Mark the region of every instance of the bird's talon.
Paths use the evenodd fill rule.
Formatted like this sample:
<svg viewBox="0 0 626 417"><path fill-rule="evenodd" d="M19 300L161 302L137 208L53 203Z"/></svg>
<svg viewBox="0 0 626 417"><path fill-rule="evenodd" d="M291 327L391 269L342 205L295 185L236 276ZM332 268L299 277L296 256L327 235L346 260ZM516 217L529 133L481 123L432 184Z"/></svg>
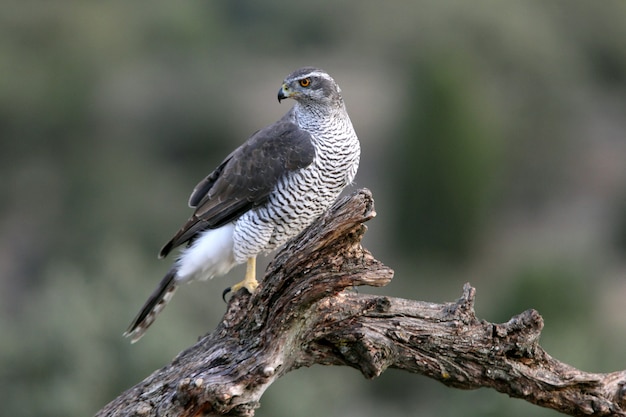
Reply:
<svg viewBox="0 0 626 417"><path fill-rule="evenodd" d="M226 295L231 292L235 293L244 287L248 292L249 294L253 294L258 286L258 282L254 279L255 280L245 280L225 289L222 294L222 297L225 303L226 301Z"/></svg>
<svg viewBox="0 0 626 417"><path fill-rule="evenodd" d="M225 296L226 298L226 296L230 291L231 293L231 287L227 287L223 292L222 294L222 298L225 303L227 302Z"/></svg>

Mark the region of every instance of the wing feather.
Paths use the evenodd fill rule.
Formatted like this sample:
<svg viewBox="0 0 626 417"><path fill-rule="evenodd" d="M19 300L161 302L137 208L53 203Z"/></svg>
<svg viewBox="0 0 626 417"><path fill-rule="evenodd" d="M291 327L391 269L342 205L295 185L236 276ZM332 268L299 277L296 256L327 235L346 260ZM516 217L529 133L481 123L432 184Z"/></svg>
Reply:
<svg viewBox="0 0 626 417"><path fill-rule="evenodd" d="M210 174L197 185L191 195L189 205L195 208L193 215L167 244L160 250L160 257L166 256L173 248L190 241L200 232L207 229L219 227L238 218L247 211L266 202L279 180L290 172L306 167L313 161L315 151L309 133L301 129L289 119L284 119L255 133L242 145L233 152Z"/></svg>

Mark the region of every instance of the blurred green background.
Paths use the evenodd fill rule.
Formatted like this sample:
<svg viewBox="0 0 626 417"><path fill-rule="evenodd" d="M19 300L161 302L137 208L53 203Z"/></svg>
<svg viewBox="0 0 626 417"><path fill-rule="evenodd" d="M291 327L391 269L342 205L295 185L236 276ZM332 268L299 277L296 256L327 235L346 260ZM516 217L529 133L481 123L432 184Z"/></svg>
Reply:
<svg viewBox="0 0 626 417"><path fill-rule="evenodd" d="M219 291L241 278L240 266L223 279L183 287L141 342L132 346L120 336L171 262L156 260L156 252L191 213L185 204L192 187L253 131L279 118L292 103L277 104L276 93L284 76L303 64L326 68L341 85L352 120L362 142L362 160L355 186L372 189L379 214L370 224L364 245L397 273L388 288L359 290L437 302L456 300L466 280L477 288L477 315L499 323L528 308L538 308L546 323L541 342L551 355L584 370L601 372L626 369L626 4L623 0L587 1L389 1L325 0L314 2L267 0L163 1L128 2L62 1L5 1L0 8L0 402L5 416L90 416L125 389L140 381L216 325L225 309ZM557 414L489 390L459 391L420 376L390 370L371 382L352 369L319 366L290 373L267 390L256 416L552 416Z"/></svg>

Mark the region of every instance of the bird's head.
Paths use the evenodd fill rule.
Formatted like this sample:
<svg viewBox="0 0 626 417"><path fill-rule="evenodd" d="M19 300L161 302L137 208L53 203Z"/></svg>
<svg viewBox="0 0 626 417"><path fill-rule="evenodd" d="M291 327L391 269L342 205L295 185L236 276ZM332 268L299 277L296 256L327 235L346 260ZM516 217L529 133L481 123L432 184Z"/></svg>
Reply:
<svg viewBox="0 0 626 417"><path fill-rule="evenodd" d="M286 77L278 93L278 98L279 102L284 99L291 98L302 104L306 104L329 105L334 103L341 102L341 90L332 77L323 70L312 67L305 67L297 70Z"/></svg>

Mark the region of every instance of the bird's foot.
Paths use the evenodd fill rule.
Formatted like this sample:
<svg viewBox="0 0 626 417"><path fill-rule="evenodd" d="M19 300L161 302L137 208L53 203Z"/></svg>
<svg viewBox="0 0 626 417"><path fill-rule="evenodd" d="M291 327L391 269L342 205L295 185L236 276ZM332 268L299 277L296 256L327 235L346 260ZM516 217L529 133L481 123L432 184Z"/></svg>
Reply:
<svg viewBox="0 0 626 417"><path fill-rule="evenodd" d="M244 279L244 280L232 286L225 289L222 294L222 298L226 303L226 295L231 292L235 293L241 289L241 288L245 288L252 295L256 289L259 285L257 280L253 278L252 280L248 280Z"/></svg>
<svg viewBox="0 0 626 417"><path fill-rule="evenodd" d="M259 285L256 279L256 258L249 258L247 262L247 266L246 273L244 280L232 286L225 289L222 294L222 299L226 302L225 298L228 293L232 291L234 293L242 288L246 288L250 294L253 294L256 289Z"/></svg>

